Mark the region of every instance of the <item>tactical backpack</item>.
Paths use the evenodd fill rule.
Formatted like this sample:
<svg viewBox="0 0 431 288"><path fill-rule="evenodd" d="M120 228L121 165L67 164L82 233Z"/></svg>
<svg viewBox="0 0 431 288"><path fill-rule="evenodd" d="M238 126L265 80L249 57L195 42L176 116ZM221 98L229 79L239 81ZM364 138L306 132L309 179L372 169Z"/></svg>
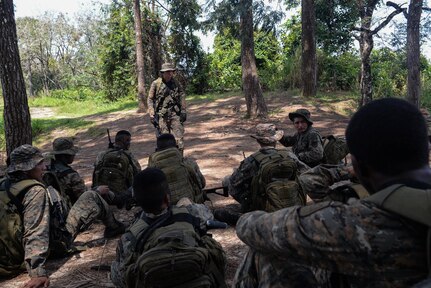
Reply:
<svg viewBox="0 0 431 288"><path fill-rule="evenodd" d="M111 191L117 194L124 193L133 183L134 172L130 171L130 166L134 166L130 157L126 152L121 149L114 149L106 152L103 156L101 161L97 164L93 173L93 187L101 185L107 185Z"/></svg>
<svg viewBox="0 0 431 288"><path fill-rule="evenodd" d="M288 151L278 150L277 152L266 154L259 151L255 153L251 156L259 163L259 168L258 172L253 178L251 184L251 201L245 207L246 212L256 210L263 210L268 212L272 212L283 208L295 205L305 205L306 198L299 185L296 180L297 176L297 166L294 160L288 156Z"/></svg>
<svg viewBox="0 0 431 288"><path fill-rule="evenodd" d="M44 172L43 177L43 181L46 186L51 186L61 194L61 195L64 199L69 209L72 207L72 200L70 196L66 193L65 189L61 183L59 179L73 172L73 169L65 166L62 170L58 170L52 163L48 168L50 168ZM75 201L77 200L76 198Z"/></svg>
<svg viewBox="0 0 431 288"><path fill-rule="evenodd" d="M225 260L222 247L207 235L201 236L199 232L199 219L189 214L185 208L174 208L152 222L140 218L131 227L126 236L132 240L133 253L126 261L127 269L125 275L127 287L160 288L186 288L205 287L212 288L225 287L224 274Z"/></svg>
<svg viewBox="0 0 431 288"><path fill-rule="evenodd" d="M25 268L24 263L24 248L22 242L24 229L22 220L23 206L19 199L33 186L42 184L35 180L24 180L11 185L7 178L0 179L0 277L9 277L18 274Z"/></svg>
<svg viewBox="0 0 431 288"><path fill-rule="evenodd" d="M334 165L340 164L341 161L346 157L349 152L346 141L345 139L340 137L335 137L334 135L330 135L328 136L322 137L323 141L323 148L324 158L323 162L326 164L336 164Z"/></svg>
<svg viewBox="0 0 431 288"><path fill-rule="evenodd" d="M196 203L203 203L203 194L199 187L198 183L197 176L191 167L184 162L183 157L177 148L174 147L153 153L149 158L148 167L153 167L161 169L167 177L167 180L171 194L171 203L176 204L181 198L186 197Z"/></svg>

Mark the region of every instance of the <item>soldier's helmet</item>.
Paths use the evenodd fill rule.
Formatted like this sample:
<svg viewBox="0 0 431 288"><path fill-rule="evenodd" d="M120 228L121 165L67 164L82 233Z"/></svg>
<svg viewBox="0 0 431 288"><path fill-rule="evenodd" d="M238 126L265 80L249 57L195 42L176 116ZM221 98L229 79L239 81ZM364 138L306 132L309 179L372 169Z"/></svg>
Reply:
<svg viewBox="0 0 431 288"><path fill-rule="evenodd" d="M249 135L253 138L254 138L260 142L266 144L273 144L275 143L282 138L283 134L284 134L283 131L277 129L277 127L273 124L260 124L256 125L256 133L253 135Z"/></svg>
<svg viewBox="0 0 431 288"><path fill-rule="evenodd" d="M162 64L162 66L160 72L174 71L178 70L177 69L174 64L170 63L166 63Z"/></svg>
<svg viewBox="0 0 431 288"><path fill-rule="evenodd" d="M304 118L309 125L312 125L313 123L311 119L311 115L309 111L309 110L303 108L299 108L301 109L298 109L294 112L289 113L288 118L293 122L295 117L300 117Z"/></svg>
<svg viewBox="0 0 431 288"><path fill-rule="evenodd" d="M79 148L78 147L74 145L73 138L67 137L59 137L61 138L56 138L53 142L53 150L51 153L55 155L62 154L70 155L74 155L78 152Z"/></svg>
<svg viewBox="0 0 431 288"><path fill-rule="evenodd" d="M10 163L6 170L9 174L18 171L28 171L32 169L37 166L40 162L44 160L44 157L39 149L28 144L24 144L14 149L10 155Z"/></svg>

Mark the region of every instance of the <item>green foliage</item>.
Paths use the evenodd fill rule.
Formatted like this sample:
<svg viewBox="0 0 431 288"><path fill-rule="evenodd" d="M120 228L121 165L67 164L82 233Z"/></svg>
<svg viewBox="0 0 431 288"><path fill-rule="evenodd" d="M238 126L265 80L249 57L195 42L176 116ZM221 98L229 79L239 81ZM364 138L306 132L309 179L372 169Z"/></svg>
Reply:
<svg viewBox="0 0 431 288"><path fill-rule="evenodd" d="M358 55L348 52L336 56L328 54L318 49L317 62L318 60L318 77L319 89L326 91L332 91L339 90L350 91L358 89L359 80L360 60Z"/></svg>
<svg viewBox="0 0 431 288"><path fill-rule="evenodd" d="M108 8L106 12L108 16L104 23L105 27L103 36L101 38L101 44L99 54L101 64L103 85L107 98L112 101L120 99L134 94L136 81L136 77L134 69L134 26L132 10L129 1L114 1Z"/></svg>
<svg viewBox="0 0 431 288"><path fill-rule="evenodd" d="M422 84L422 88L421 105L426 107L431 110L431 67L430 63L427 63L422 71L421 79ZM422 62L426 59L421 58Z"/></svg>

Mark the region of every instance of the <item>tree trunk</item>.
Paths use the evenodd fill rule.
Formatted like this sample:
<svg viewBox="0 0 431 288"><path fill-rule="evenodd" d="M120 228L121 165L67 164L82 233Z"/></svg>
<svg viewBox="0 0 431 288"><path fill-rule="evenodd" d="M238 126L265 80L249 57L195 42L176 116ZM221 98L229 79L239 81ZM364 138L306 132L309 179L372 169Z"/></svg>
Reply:
<svg viewBox="0 0 431 288"><path fill-rule="evenodd" d="M253 22L252 5L252 0L240 0L241 10L240 22L241 40L241 52L242 74L242 79L243 89L246 101L247 111L247 117L252 117L256 116L260 118L266 118L268 113L266 104L263 95L257 71L254 50Z"/></svg>
<svg viewBox="0 0 431 288"><path fill-rule="evenodd" d="M148 108L145 87L144 50L143 46L142 29L142 25L140 7L140 0L134 0L134 21L135 27L136 49L136 63L138 83L138 99L139 107L138 112L146 112Z"/></svg>
<svg viewBox="0 0 431 288"><path fill-rule="evenodd" d="M315 30L315 5L314 0L302 0L301 16L302 24L302 68L301 72L302 78L302 95L305 97L312 97L316 96L317 86L317 64L316 53Z"/></svg>
<svg viewBox="0 0 431 288"><path fill-rule="evenodd" d="M4 118L6 145L7 156L17 147L23 144L32 144L31 123L30 115L27 98L24 79L21 67L17 39L16 26L14 16L13 0L0 0L0 76L2 87L4 103Z"/></svg>
<svg viewBox="0 0 431 288"><path fill-rule="evenodd" d="M155 6L155 2L156 1L152 0L152 12L154 21L158 21L151 26L149 31L150 31L149 35L151 43L152 51L151 55L152 63L152 73L154 78L157 78L159 75L159 70L161 69L162 61L161 55L163 55L162 50L162 46L161 23L156 10Z"/></svg>
<svg viewBox="0 0 431 288"><path fill-rule="evenodd" d="M373 48L373 38L372 34L368 31L362 31L360 34L360 54L361 60L360 83L360 88L361 96L360 105L361 107L373 100L372 99L372 84L371 67L370 58L371 52Z"/></svg>
<svg viewBox="0 0 431 288"><path fill-rule="evenodd" d="M408 70L407 85L407 100L415 106L419 107L420 103L421 86L420 75L420 22L422 10L423 0L411 0L409 7L407 23L407 66Z"/></svg>
<svg viewBox="0 0 431 288"><path fill-rule="evenodd" d="M359 39L361 63L360 88L361 93L361 97L359 105L362 106L372 101L372 81L371 70L370 55L374 45L373 40L373 31L371 31L372 18L374 10L379 0L366 1L360 0L356 2L359 11L361 23Z"/></svg>

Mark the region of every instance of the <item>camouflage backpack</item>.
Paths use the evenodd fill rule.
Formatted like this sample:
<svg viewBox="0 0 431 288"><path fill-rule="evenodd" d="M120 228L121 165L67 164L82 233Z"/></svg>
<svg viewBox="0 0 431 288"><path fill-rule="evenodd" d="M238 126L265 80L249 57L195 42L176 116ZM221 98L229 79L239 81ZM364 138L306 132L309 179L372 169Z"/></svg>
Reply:
<svg viewBox="0 0 431 288"><path fill-rule="evenodd" d="M114 149L106 152L103 156L102 160L97 164L93 173L93 187L101 185L108 185L109 189L115 193L118 194L124 193L133 183L134 172L130 171L131 167L133 167L132 161L130 157L126 152L121 149Z"/></svg>
<svg viewBox="0 0 431 288"><path fill-rule="evenodd" d="M51 186L60 193L69 209L73 206L70 197L66 192L65 189L61 183L59 179L67 175L68 174L73 172L73 169L69 167L63 166L61 170L56 167L56 166L52 164L48 166L48 170L45 171L43 175L43 181L46 186Z"/></svg>
<svg viewBox="0 0 431 288"><path fill-rule="evenodd" d="M24 208L21 202L18 198L20 198L33 186L42 184L35 180L24 180L12 185L7 178L0 179L0 277L17 275L19 273L25 268L24 263L24 250L22 242L23 232L22 212Z"/></svg>
<svg viewBox="0 0 431 288"><path fill-rule="evenodd" d="M181 198L186 197L196 203L203 203L203 194L199 187L198 183L197 176L191 167L184 162L183 157L177 148L170 148L153 153L149 158L148 167L155 167L160 169L165 173L171 193L171 203L176 204Z"/></svg>
<svg viewBox="0 0 431 288"><path fill-rule="evenodd" d="M211 288L226 287L224 276L225 259L222 247L208 235L201 236L199 230L199 219L188 213L187 209L174 207L164 215L158 218L150 224L148 219L141 217L131 226L126 237L132 239L133 253L126 261L127 269L125 275L127 287L160 288L183 288L206 287Z"/></svg>
<svg viewBox="0 0 431 288"><path fill-rule="evenodd" d="M268 212L272 212L283 208L295 205L305 205L306 198L296 180L297 174L297 166L293 159L290 158L287 151L280 150L266 154L259 151L255 153L251 156L259 163L259 168L258 172L253 178L251 184L251 201L248 211L259 210L263 210Z"/></svg>
<svg viewBox="0 0 431 288"><path fill-rule="evenodd" d="M346 141L344 138L338 137L332 136L334 135L331 135L323 137L324 162L326 164L340 164L341 161L346 157L349 152Z"/></svg>

